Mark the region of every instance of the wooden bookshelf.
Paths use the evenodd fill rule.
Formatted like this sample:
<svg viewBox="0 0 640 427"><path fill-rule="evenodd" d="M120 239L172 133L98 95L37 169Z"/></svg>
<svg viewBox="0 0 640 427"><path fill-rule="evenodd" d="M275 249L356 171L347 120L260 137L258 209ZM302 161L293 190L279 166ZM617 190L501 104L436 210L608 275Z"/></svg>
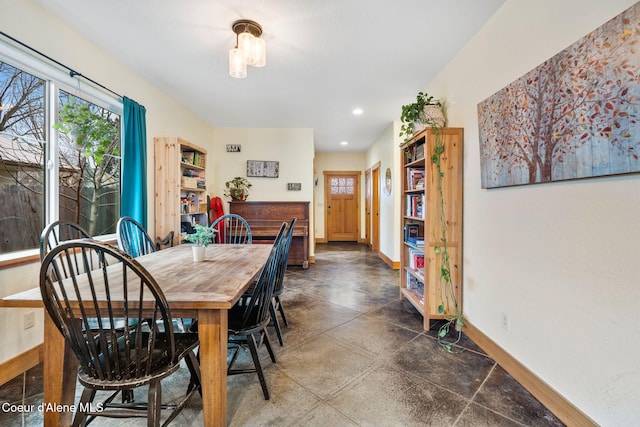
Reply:
<svg viewBox="0 0 640 427"><path fill-rule="evenodd" d="M156 236L161 237L166 236L170 231L174 231L174 245L181 242L181 223L208 225L206 186L206 173L207 151L203 148L178 137L155 137L154 141L155 159L155 204Z"/></svg>
<svg viewBox="0 0 640 427"><path fill-rule="evenodd" d="M424 318L424 329L429 331L431 319L442 319L449 313L447 305L443 300L440 279L441 255L436 252L436 247L442 247L441 229L439 214L439 195L437 187L437 169L431 158L436 141L436 131L444 143L445 151L441 158L443 174L443 193L447 246L450 259L451 276L455 294L460 310L462 301L461 265L462 259L462 205L463 183L462 179L463 141L463 128L441 128L437 130L428 128L416 134L401 147L402 198L401 202L402 226L400 285L400 298L408 300ZM444 313L439 313L438 306L444 303L445 307Z"/></svg>

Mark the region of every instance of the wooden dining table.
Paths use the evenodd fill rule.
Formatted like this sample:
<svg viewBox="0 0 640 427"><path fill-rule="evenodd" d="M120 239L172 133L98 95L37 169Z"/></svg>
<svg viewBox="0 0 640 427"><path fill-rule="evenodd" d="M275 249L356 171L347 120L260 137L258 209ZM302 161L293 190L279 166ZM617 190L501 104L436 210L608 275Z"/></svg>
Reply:
<svg viewBox="0 0 640 427"><path fill-rule="evenodd" d="M272 245L222 245L208 245L204 262L193 262L191 245L180 245L140 257L136 259L156 280L168 301L172 318L198 318L198 327L204 426L226 426L227 398L227 337L228 311L258 276L268 257ZM71 425L73 412L68 410L74 403L78 365L76 358L51 319L45 311L44 330L44 426ZM0 307L44 308L39 286L1 299Z"/></svg>

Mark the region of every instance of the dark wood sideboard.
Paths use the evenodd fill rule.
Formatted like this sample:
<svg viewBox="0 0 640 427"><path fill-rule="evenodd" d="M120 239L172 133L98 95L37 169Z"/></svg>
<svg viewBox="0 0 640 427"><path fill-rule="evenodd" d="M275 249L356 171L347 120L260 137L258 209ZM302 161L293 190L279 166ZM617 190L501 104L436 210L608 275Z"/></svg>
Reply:
<svg viewBox="0 0 640 427"><path fill-rule="evenodd" d="M253 243L272 243L282 223L290 221L293 217L297 218L288 259L288 265L298 265L308 269L309 263L309 202L297 201L231 201L229 212L240 215L247 220L251 229Z"/></svg>

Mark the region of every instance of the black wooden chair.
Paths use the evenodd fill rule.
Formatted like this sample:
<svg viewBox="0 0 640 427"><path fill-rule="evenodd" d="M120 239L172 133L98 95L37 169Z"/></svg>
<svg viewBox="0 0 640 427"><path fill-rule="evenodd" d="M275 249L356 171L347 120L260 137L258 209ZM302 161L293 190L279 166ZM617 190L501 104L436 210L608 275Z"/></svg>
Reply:
<svg viewBox="0 0 640 427"><path fill-rule="evenodd" d="M288 327L288 323L284 311L280 297L284 291L284 277L287 269L288 257L293 235L295 224L298 218L293 218L290 222L286 231L283 244L284 244L283 254L280 258L273 294L273 303L270 309L272 319L280 345L283 346L284 342L280 325L277 315L278 311L282 318L284 325Z"/></svg>
<svg viewBox="0 0 640 427"><path fill-rule="evenodd" d="M51 249L57 246L64 241L87 238L90 238L89 233L82 227L74 222L62 220L58 220L47 225L42 231L40 239L40 260L42 260Z"/></svg>
<svg viewBox="0 0 640 427"><path fill-rule="evenodd" d="M209 227L216 230L216 239L215 243L222 244L252 244L252 236L250 226L244 218L236 214L226 214L213 221L213 223Z"/></svg>
<svg viewBox="0 0 640 427"><path fill-rule="evenodd" d="M228 312L228 337L229 348L233 353L227 369L227 374L232 375L257 372L265 399L269 401L269 393L257 350L263 341L274 364L276 360L266 329L270 321L270 311L279 261L284 252L284 231L287 223L283 223L275 240L269 256L255 286L253 293L249 296L244 296ZM245 346L249 348L252 358L254 367L245 369L234 368L234 364L237 360L240 348Z"/></svg>
<svg viewBox="0 0 640 427"><path fill-rule="evenodd" d="M273 296L273 302L270 308L271 319L277 335L280 345L284 346L284 341L277 313L279 312L283 322L288 328L288 324L280 298L281 295L284 291L284 278L287 268L288 257L297 218L293 218L288 225L283 236L283 254L280 256L276 274ZM245 293L243 297L249 297L255 291L255 282Z"/></svg>
<svg viewBox="0 0 640 427"><path fill-rule="evenodd" d="M200 391L200 369L194 350L199 344L197 334L174 334L171 325L172 317L166 299L154 278L131 257L113 246L89 240L75 240L60 244L50 250L43 260L40 272L40 287L45 308L78 360L79 364L78 379L84 387L73 424L79 427L97 416L114 417L148 417L148 426L159 426L161 415L161 380L176 372L184 358L196 386L190 389L177 405L171 405L172 410L163 425L168 424L176 416L196 390ZM118 404L113 402L118 393L128 391L142 386L148 386L146 410L139 402ZM91 405L97 392L105 390L112 392L102 405ZM164 326L164 333L155 327L149 328L145 319L152 319L151 325L161 322ZM88 313L98 318L97 328L91 327ZM121 318L126 319L122 328L113 327ZM114 307L124 307L123 312L116 312ZM100 302L98 296L108 295Z"/></svg>
<svg viewBox="0 0 640 427"><path fill-rule="evenodd" d="M158 246L152 240L140 223L131 217L126 216L119 219L117 224L116 231L117 242L118 248L134 258L151 253L156 252ZM185 325L183 319L173 319L173 326L176 332L185 332ZM171 238L173 237L173 232L170 232Z"/></svg>
<svg viewBox="0 0 640 427"><path fill-rule="evenodd" d="M119 218L116 229L116 235L118 247L125 252L135 258L139 256L145 255L156 251L156 245L145 230L140 223L131 217L126 216Z"/></svg>

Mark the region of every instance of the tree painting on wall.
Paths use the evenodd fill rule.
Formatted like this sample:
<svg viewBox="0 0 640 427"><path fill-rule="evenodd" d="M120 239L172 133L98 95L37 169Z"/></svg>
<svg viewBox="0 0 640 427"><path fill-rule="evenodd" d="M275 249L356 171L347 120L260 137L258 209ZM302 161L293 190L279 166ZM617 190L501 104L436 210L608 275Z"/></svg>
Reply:
<svg viewBox="0 0 640 427"><path fill-rule="evenodd" d="M640 172L640 2L630 8L479 104L478 108L481 158L482 188L490 188L637 172Z"/></svg>

